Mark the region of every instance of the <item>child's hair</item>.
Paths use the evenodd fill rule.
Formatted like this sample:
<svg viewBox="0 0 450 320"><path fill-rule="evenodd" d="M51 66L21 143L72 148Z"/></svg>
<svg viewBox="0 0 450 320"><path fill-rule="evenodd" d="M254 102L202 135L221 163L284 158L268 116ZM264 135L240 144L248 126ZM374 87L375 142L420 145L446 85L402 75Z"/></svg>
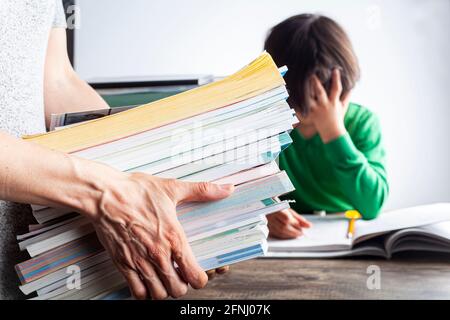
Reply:
<svg viewBox="0 0 450 320"><path fill-rule="evenodd" d="M332 70L336 68L340 69L343 92L341 98L351 90L359 79L360 72L357 58L354 52L350 41L344 30L333 20L324 16L312 14L300 14L287 19L272 28L265 42L265 50L270 53L278 67L285 65L289 68L285 78L290 96L288 103L303 115L307 115L309 111L309 106L306 98L309 91L309 80L312 75L316 74L328 93L329 91Z"/></svg>

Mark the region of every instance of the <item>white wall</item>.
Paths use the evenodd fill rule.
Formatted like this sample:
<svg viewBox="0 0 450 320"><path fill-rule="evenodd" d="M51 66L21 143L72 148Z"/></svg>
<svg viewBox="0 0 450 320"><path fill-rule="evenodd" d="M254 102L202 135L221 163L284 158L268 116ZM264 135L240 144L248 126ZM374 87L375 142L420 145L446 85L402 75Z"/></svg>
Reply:
<svg viewBox="0 0 450 320"><path fill-rule="evenodd" d="M78 0L81 10L81 28L76 31L76 69L84 78L114 76L211 73L217 75L225 75L237 70L259 54L268 28L290 15L305 12L319 12L330 16L342 24L351 37L362 67L362 80L354 93L353 100L369 107L379 115L382 122L387 150L391 192L387 209L438 201L450 201L450 152L449 144L450 130L447 122L450 118L449 103L449 60L450 0L386 0L382 1L352 0L316 0L312 1L288 0L189 0L156 1L134 0Z"/></svg>

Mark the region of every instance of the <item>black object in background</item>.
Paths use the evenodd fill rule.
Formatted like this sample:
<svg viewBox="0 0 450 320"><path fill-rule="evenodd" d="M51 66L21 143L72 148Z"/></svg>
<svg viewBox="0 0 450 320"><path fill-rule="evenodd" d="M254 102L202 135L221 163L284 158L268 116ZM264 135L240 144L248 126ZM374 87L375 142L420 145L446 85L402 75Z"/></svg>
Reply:
<svg viewBox="0 0 450 320"><path fill-rule="evenodd" d="M67 36L67 46L68 54L72 67L74 64L74 32L73 28L68 27L66 30ZM63 0L63 4L66 16L66 21L68 17L68 12L67 7L75 5L75 0Z"/></svg>

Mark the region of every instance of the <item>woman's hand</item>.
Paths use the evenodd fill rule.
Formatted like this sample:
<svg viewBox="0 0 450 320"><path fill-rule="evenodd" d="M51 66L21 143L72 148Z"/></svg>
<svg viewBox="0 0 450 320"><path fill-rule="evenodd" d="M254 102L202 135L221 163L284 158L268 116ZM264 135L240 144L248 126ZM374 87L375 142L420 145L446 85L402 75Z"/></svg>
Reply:
<svg viewBox="0 0 450 320"><path fill-rule="evenodd" d="M0 153L0 199L4 200L48 206L70 208L88 217L92 222L102 243L114 262L125 277L134 296L141 299L149 297L160 299L170 296L178 297L186 293L188 284L195 288L200 288L206 285L208 277L197 263L176 215L176 204L189 201L210 201L222 199L230 195L234 188L230 185L220 186L209 183L188 183L170 179L163 179L144 174L129 174L120 172L105 165L44 148L36 144L17 139L0 131L0 150L7 150Z"/></svg>
<svg viewBox="0 0 450 320"><path fill-rule="evenodd" d="M316 75L311 76L311 94L309 100L310 108L310 112L309 116L324 143L327 143L345 134L346 130L344 124L344 117L349 104L350 94L347 94L341 101L342 87L340 73L339 69L334 69L332 74L330 94L329 96Z"/></svg>
<svg viewBox="0 0 450 320"><path fill-rule="evenodd" d="M230 268L229 266L223 266L225 267L216 268L218 269L209 270L206 272L209 280L213 279L216 275L222 275L228 272Z"/></svg>
<svg viewBox="0 0 450 320"><path fill-rule="evenodd" d="M207 274L200 268L192 252L176 214L176 204L188 201L203 201L218 200L228 196L232 191L233 185L220 186L209 183L187 183L175 180L163 179L144 174L130 174L116 180L103 191L99 203L97 212L91 217L99 238L118 268L125 277L133 294L136 298L143 299L150 297L154 299L163 299L169 296L179 297L187 293L188 283L194 288L201 288L206 285L208 278ZM173 265L175 261L178 268Z"/></svg>
<svg viewBox="0 0 450 320"><path fill-rule="evenodd" d="M290 239L300 237L303 233L301 228L310 228L312 224L292 209L287 209L282 211L271 214L267 216L268 222L269 232L269 236L281 239Z"/></svg>

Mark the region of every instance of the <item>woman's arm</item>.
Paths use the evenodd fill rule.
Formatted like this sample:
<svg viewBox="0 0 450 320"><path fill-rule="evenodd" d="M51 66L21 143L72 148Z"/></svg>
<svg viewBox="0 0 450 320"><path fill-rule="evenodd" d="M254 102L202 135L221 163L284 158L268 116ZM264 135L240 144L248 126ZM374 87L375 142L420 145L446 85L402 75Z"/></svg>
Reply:
<svg viewBox="0 0 450 320"><path fill-rule="evenodd" d="M360 150L356 147L345 129L344 122L345 111L349 101L349 94L341 101L342 88L339 70L333 70L332 85L329 96L316 76L312 77L312 83L314 96L311 100L311 116L324 144L325 151L332 164L336 177L339 181L341 189L353 205L362 215L366 219L373 219L379 214L388 194L388 186L384 164L385 158L385 153L381 143L381 132L379 124L375 117L368 119L365 123L361 134L365 136L366 145L359 146Z"/></svg>
<svg viewBox="0 0 450 320"><path fill-rule="evenodd" d="M76 74L71 65L68 57L66 43L66 30L63 28L53 28L50 33L46 57L44 84L44 91L46 120L47 128L50 124L51 114L74 112L109 108L106 102L83 80Z"/></svg>
<svg viewBox="0 0 450 320"><path fill-rule="evenodd" d="M107 166L44 148L38 145L14 138L0 131L0 199L41 205L69 207L86 216L93 222L100 240L127 281L135 297L160 299L169 296L178 297L186 293L188 283L195 288L202 288L207 283L207 276L198 265L176 216L176 204L185 201L200 201L217 200L228 196L232 191L232 186L219 186L208 183L185 183L177 180L163 179L144 174L128 174L117 171ZM175 269L174 262L178 265L180 272Z"/></svg>

